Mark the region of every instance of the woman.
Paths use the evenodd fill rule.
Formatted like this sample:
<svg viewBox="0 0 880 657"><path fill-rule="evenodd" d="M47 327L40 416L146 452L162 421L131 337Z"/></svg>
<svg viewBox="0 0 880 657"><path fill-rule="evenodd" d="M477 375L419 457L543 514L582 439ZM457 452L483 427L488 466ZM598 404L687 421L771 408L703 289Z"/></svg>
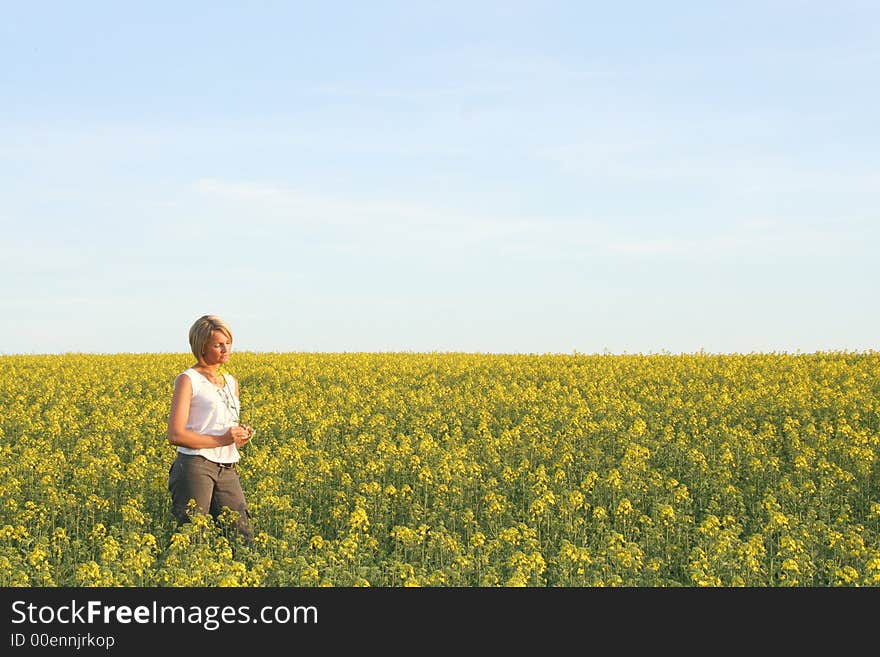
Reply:
<svg viewBox="0 0 880 657"><path fill-rule="evenodd" d="M249 544L253 540L248 511L236 466L240 458L239 448L247 444L253 434L253 428L240 423L239 384L233 376L219 371L229 360L233 340L230 328L222 319L214 315L205 315L196 320L189 332L189 342L197 362L176 377L167 428L167 441L177 447L177 454L169 472L169 489L172 500L172 512L180 525L189 520L187 506L194 499L200 513L209 512L216 520L225 506L238 513L236 526Z"/></svg>

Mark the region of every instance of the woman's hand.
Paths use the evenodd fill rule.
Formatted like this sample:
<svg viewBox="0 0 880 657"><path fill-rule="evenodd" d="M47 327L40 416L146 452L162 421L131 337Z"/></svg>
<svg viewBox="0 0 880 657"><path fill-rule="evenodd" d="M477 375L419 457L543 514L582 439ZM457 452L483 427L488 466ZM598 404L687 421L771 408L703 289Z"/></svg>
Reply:
<svg viewBox="0 0 880 657"><path fill-rule="evenodd" d="M247 444L253 432L253 428L246 425L235 425L230 427L226 434L226 437L230 438L237 447L241 447Z"/></svg>

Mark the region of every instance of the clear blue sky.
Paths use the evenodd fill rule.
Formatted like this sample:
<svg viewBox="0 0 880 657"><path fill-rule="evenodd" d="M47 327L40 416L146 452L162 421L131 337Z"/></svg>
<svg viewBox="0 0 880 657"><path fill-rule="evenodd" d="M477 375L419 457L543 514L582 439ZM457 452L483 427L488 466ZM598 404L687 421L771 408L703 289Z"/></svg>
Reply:
<svg viewBox="0 0 880 657"><path fill-rule="evenodd" d="M238 349L260 351L425 351L602 353L876 350L880 331L880 5L875 0L700 2L83 2L2 2L0 62L0 353L117 352L186 352L188 327L199 314L218 313L232 324Z"/></svg>

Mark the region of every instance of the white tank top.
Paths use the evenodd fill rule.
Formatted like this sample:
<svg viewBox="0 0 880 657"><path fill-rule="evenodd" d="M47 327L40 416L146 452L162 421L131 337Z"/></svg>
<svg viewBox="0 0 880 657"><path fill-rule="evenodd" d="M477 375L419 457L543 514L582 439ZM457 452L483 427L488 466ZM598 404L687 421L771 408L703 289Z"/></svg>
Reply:
<svg viewBox="0 0 880 657"><path fill-rule="evenodd" d="M204 435L220 436L226 433L230 426L238 424L240 413L240 401L236 393L236 380L231 374L224 374L225 386L219 387L193 368L189 368L183 372L190 380L192 388L192 397L186 429ZM218 447L196 449L178 446L177 451L185 454L200 455L212 461L220 463L237 463L241 457L234 443Z"/></svg>

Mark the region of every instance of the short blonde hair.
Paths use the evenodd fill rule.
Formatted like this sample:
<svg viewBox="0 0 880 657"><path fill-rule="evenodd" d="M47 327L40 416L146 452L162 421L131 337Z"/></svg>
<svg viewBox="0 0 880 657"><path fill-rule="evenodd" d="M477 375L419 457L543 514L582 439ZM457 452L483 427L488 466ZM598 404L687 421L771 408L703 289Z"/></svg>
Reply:
<svg viewBox="0 0 880 657"><path fill-rule="evenodd" d="M215 315L203 315L194 322L189 331L189 341L192 351L198 362L202 363L202 358L205 347L212 336L213 331L220 330L231 342L233 338L231 330L223 319Z"/></svg>

